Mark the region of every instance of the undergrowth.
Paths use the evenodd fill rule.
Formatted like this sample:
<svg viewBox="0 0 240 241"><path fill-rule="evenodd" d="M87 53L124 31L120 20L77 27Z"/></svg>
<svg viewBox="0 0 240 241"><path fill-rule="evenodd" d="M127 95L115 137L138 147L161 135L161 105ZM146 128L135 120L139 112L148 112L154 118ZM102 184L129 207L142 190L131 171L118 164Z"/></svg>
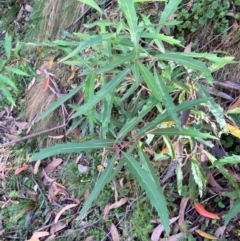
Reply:
<svg viewBox="0 0 240 241"><path fill-rule="evenodd" d="M81 229L83 224L92 225L91 229L85 228L82 238L93 236L97 240L104 240L111 224L110 218L94 223L108 203L114 203L113 186L112 182L124 179L124 188L118 187L119 200L127 196L131 210L120 207L118 211L112 211L112 216L123 237L139 240L148 240L153 227L150 220L159 216L165 231L164 238L170 235L170 219L178 212L175 203L179 197L189 197L192 205L205 195L208 179L201 155L208 160L208 169L212 169L224 179L224 186L230 185L236 192L233 207L239 212L239 185L228 171L229 164L239 164L239 155L213 155L221 153L221 144L227 149L232 139L228 136L230 118L208 93L207 87L213 85L212 74L227 64L235 63L233 57L208 53L196 53L184 47L185 42L166 34L172 27L178 30L180 37L184 37L187 31L194 32L207 23L213 23L213 30L220 34L226 30L228 23L226 15L230 6L224 1L217 6L217 1L195 1L189 11L179 6L190 1L172 0L165 4L157 21L153 23L151 16L141 10L140 16L141 1L137 4L128 0L119 0L109 16L105 10L100 8L97 1L82 1L97 13L91 21L84 24L85 32L76 32L72 33L65 31L61 39L58 28L52 36L49 31L49 39L43 37L44 41L27 44L37 50L37 58L49 53L54 56L48 62L49 66L54 62L71 70L65 94L59 94L56 102L50 105L40 116L38 120L44 121L51 113L56 118L55 111L62 108L67 129L66 137L70 142L53 145L31 154L30 162L41 161L45 167L51 156L65 158L66 154L81 153L87 160L88 170L81 173L79 163L73 157L64 165L60 177L54 172L55 182L62 182L69 192L73 194L71 198L81 199L80 210L76 221L72 222L71 238L76 238L76 229ZM1 53L4 58L1 62L0 77L2 93L9 103L16 105L17 99L13 91L23 92L23 85L21 81L33 74L30 66L20 53L22 46L19 42L14 46L10 31L1 42ZM26 234L26 225L24 221L27 210L40 210L49 206L49 202L58 198L56 194L48 199L45 196L46 190L41 185L41 176L31 174L31 178L22 174L20 184L27 188L23 191L34 190L34 185L38 186L38 198L34 203L30 197L22 198L13 180L6 189L11 191L9 197L18 201L19 205L11 204L3 211L3 216L10 220L6 227L7 232L11 225L19 225L19 236L26 238L34 231L32 225ZM45 68L46 80L44 91L54 88L52 68ZM225 226L236 215L231 209L224 218ZM29 28L35 29L34 21L39 18L43 18L40 13L35 20L33 13ZM16 165L20 167L24 161L28 162L28 158L16 160ZM165 175L172 163L174 167L169 178ZM36 228L44 221L40 218L36 220ZM53 209L56 214L62 209L57 205ZM186 234L187 240L195 240L191 234ZM77 133L78 138L71 139L72 133ZM221 134L228 137L220 143ZM91 191L87 198L82 198L87 191ZM174 174L173 182L165 186ZM18 180L13 175L9 175L9 179ZM171 19L174 13L178 13L176 19ZM70 5L65 5L60 5L66 10ZM160 163L158 171L154 162ZM72 216L71 210L64 217ZM10 217L11 212L19 215ZM186 222L180 229L186 229ZM165 35L160 31L165 27ZM132 224L128 227L123 227L128 223ZM137 200L142 194L144 198ZM221 206L220 200L215 200ZM63 234L62 241L66 239ZM101 170L96 169L101 165Z"/></svg>

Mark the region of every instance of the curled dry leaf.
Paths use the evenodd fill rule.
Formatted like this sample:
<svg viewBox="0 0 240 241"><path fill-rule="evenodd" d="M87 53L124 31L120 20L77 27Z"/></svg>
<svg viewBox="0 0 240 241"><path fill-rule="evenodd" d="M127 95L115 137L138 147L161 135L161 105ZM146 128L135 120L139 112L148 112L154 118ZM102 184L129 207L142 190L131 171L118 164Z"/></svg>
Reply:
<svg viewBox="0 0 240 241"><path fill-rule="evenodd" d="M44 169L43 168L42 173L46 182L53 182L56 180L54 179L49 177L46 173Z"/></svg>
<svg viewBox="0 0 240 241"><path fill-rule="evenodd" d="M116 227L112 222L111 226L110 231L112 238L113 241L119 241L120 240L120 236Z"/></svg>
<svg viewBox="0 0 240 241"><path fill-rule="evenodd" d="M226 112L228 112L235 109L240 107L240 97L239 97L236 102L229 106Z"/></svg>
<svg viewBox="0 0 240 241"><path fill-rule="evenodd" d="M200 229L196 229L195 232L197 233L202 237L212 240L217 240L218 238L201 230Z"/></svg>
<svg viewBox="0 0 240 241"><path fill-rule="evenodd" d="M39 238L49 236L49 232L45 231L42 231L40 232L37 231L33 233L32 238Z"/></svg>
<svg viewBox="0 0 240 241"><path fill-rule="evenodd" d="M123 206L128 200L128 198L126 197L124 198L123 198L111 205L110 206L109 208L110 210L113 209Z"/></svg>
<svg viewBox="0 0 240 241"><path fill-rule="evenodd" d="M184 220L185 222L184 217L185 211L187 204L189 200L189 197L183 197L180 204L179 212L179 216L178 223L181 228L184 224Z"/></svg>
<svg viewBox="0 0 240 241"><path fill-rule="evenodd" d="M41 161L39 160L37 161L36 162L34 166L33 174L36 175L38 173L39 167L41 163Z"/></svg>
<svg viewBox="0 0 240 241"><path fill-rule="evenodd" d="M24 163L22 167L16 169L15 171L15 175L17 175L22 172L26 170L27 170L27 169L29 165L25 163Z"/></svg>
<svg viewBox="0 0 240 241"><path fill-rule="evenodd" d="M164 228L162 224L159 224L153 231L151 237L151 241L157 241L159 240L161 235L164 230ZM170 224L171 224L177 221L179 217L180 216L175 217L170 219Z"/></svg>
<svg viewBox="0 0 240 241"><path fill-rule="evenodd" d="M197 212L201 215L208 218L215 219L219 219L221 218L217 215L219 214L213 213L212 213L208 211L199 203L194 203L194 206Z"/></svg>
<svg viewBox="0 0 240 241"><path fill-rule="evenodd" d="M111 204L107 204L104 209L103 214L103 220L104 220L108 219L108 215L110 211L109 206L110 208Z"/></svg>
<svg viewBox="0 0 240 241"><path fill-rule="evenodd" d="M217 229L214 234L214 236L215 236L220 239L220 237L221 239L226 229L226 226L224 226L217 228Z"/></svg>
<svg viewBox="0 0 240 241"><path fill-rule="evenodd" d="M70 204L61 209L57 215L56 216L54 221L56 225L61 215L67 210L75 207L79 205L77 204Z"/></svg>

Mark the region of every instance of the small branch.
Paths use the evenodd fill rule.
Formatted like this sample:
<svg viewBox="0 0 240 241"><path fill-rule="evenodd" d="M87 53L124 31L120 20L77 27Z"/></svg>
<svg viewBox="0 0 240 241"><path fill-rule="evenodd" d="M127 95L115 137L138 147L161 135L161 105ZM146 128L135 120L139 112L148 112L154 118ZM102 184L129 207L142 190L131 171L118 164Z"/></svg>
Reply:
<svg viewBox="0 0 240 241"><path fill-rule="evenodd" d="M36 137L37 137L43 134L59 129L64 127L68 124L66 123L67 124L63 124L59 126L54 127L50 129L45 130L37 133L31 134L27 136L22 137L16 140L14 140L10 142L0 145L0 148L6 147L20 142L26 140Z"/></svg>

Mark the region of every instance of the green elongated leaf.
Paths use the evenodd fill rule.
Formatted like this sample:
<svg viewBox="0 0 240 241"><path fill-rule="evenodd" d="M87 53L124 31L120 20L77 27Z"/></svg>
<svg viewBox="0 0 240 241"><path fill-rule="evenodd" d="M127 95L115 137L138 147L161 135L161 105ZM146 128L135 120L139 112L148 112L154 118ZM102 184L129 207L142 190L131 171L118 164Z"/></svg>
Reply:
<svg viewBox="0 0 240 241"><path fill-rule="evenodd" d="M176 171L177 183L177 187L179 195L182 195L183 183L183 173L180 165L179 167L177 167Z"/></svg>
<svg viewBox="0 0 240 241"><path fill-rule="evenodd" d="M161 102L162 100L162 94L161 89L159 85L154 77L148 68L147 68L141 63L137 63L138 66L141 74L142 74L143 77L145 82L146 82L148 87L151 91L152 92L154 97Z"/></svg>
<svg viewBox="0 0 240 241"><path fill-rule="evenodd" d="M111 33L111 34L100 35L95 37L91 37L89 40L81 42L80 43L78 47L65 57L58 62L61 62L66 61L68 59L75 56L76 55L80 53L78 52L80 52L85 48L89 47L89 46L93 47L93 45L100 43L103 41L108 39L115 35L115 33Z"/></svg>
<svg viewBox="0 0 240 241"><path fill-rule="evenodd" d="M83 82L82 84L81 84L75 88L69 91L69 93L59 98L58 99L58 100L48 107L46 111L42 113L38 119L38 120L42 120L43 119L50 114L55 110L61 105L74 95L81 89L83 88L84 84Z"/></svg>
<svg viewBox="0 0 240 241"><path fill-rule="evenodd" d="M157 81L158 81L162 97L162 100L165 106L165 107L169 113L169 114L174 122L175 122L176 126L181 129L181 127L180 120L176 111L176 107L170 95L169 96L169 91L162 78L160 78L156 71L156 69L154 69L154 76Z"/></svg>
<svg viewBox="0 0 240 241"><path fill-rule="evenodd" d="M111 176L111 178L115 178L113 177L118 173L115 171L113 171L114 162L116 161L117 157L117 155L114 155L108 162L108 164L106 168L102 173L100 177L96 182L96 184L91 193L85 202L79 214L79 218L82 218L90 207L91 207L93 201L97 198L101 191L108 182L112 180L113 179L109 179L109 176ZM124 163L124 162L122 159L118 164L118 166L122 167Z"/></svg>
<svg viewBox="0 0 240 241"><path fill-rule="evenodd" d="M220 127L226 131L227 131L227 125L224 116L224 112L221 106L216 103L205 88L200 84L198 83L196 83L196 85L199 91L198 92L200 96L204 98L208 98L209 100L206 104L209 109L212 113L216 119L218 124L220 125Z"/></svg>
<svg viewBox="0 0 240 241"><path fill-rule="evenodd" d="M207 138L214 139L218 140L218 138L209 134L210 133L202 133L194 129L190 128L182 128L181 130L177 128L163 128L149 132L152 134L159 135L176 136L174 135L181 136L189 136L194 137Z"/></svg>
<svg viewBox="0 0 240 241"><path fill-rule="evenodd" d="M163 34L150 33L146 32L142 32L141 34L141 38L149 38L155 40L160 40L168 43L172 45L178 45L182 46L181 43L182 42L178 40L173 38L172 36L167 36Z"/></svg>
<svg viewBox="0 0 240 241"><path fill-rule="evenodd" d="M135 47L135 49L137 49L139 45L139 31L138 26L137 24L138 20L136 12L133 1L125 0L118 0L119 5L122 10L123 11L127 21L128 25L130 29L131 39Z"/></svg>
<svg viewBox="0 0 240 241"><path fill-rule="evenodd" d="M152 0L132 0L135 2L152 2ZM154 2L165 2L168 0L154 0Z"/></svg>
<svg viewBox="0 0 240 241"><path fill-rule="evenodd" d="M170 116L168 112L166 111L164 111L164 112L158 115L154 120L149 123L148 123L142 128L137 133L137 137L140 137L146 133L152 130L162 123L162 122L167 120L170 119ZM203 103L207 101L209 99L195 99L197 100L186 101L177 106L176 107L176 112L178 112L178 113L182 111L190 109L194 106L196 106Z"/></svg>
<svg viewBox="0 0 240 241"><path fill-rule="evenodd" d="M221 174L228 180L228 182L232 184L237 191L240 196L239 184L238 186L238 184L234 178L229 174L226 168L225 168L221 165L217 165L217 159L207 151L203 150L204 153L208 158L214 167L216 167Z"/></svg>
<svg viewBox="0 0 240 241"><path fill-rule="evenodd" d="M11 87L16 91L17 91L17 88L13 81L7 77L1 74L0 75L0 81L6 85L10 86Z"/></svg>
<svg viewBox="0 0 240 241"><path fill-rule="evenodd" d="M203 171L201 170L200 165L196 162L198 161L192 160L191 161L191 170L194 180L197 185L199 189L199 193L201 198L203 194L203 188L206 184L206 179L203 175Z"/></svg>
<svg viewBox="0 0 240 241"><path fill-rule="evenodd" d="M5 36L4 47L7 59L9 60L11 56L12 42L12 38L7 32Z"/></svg>
<svg viewBox="0 0 240 241"><path fill-rule="evenodd" d="M227 156L219 160L214 164L218 165L229 165L236 164L240 163L240 156L238 155L234 155L230 156Z"/></svg>
<svg viewBox="0 0 240 241"><path fill-rule="evenodd" d="M102 26L112 26L115 24L109 20L100 20L98 21L97 21L93 23L88 24L84 24L84 27L89 29L97 26L101 27Z"/></svg>
<svg viewBox="0 0 240 241"><path fill-rule="evenodd" d="M83 3L93 8L99 12L99 13L104 14L100 7L99 7L95 1L91 0L76 0Z"/></svg>
<svg viewBox="0 0 240 241"><path fill-rule="evenodd" d="M240 211L240 199L236 199L233 205L230 209L228 213L224 218L225 219L224 222L224 226L228 226L227 225L231 219L237 215Z"/></svg>
<svg viewBox="0 0 240 241"><path fill-rule="evenodd" d="M172 14L177 10L178 6L182 1L183 0L170 0L165 7L162 13L161 12L160 23L163 22L167 22ZM157 32L159 32L158 30Z"/></svg>
<svg viewBox="0 0 240 241"><path fill-rule="evenodd" d="M102 134L103 138L106 138L107 133L109 128L108 129L111 120L111 116L113 104L114 95L111 91L106 97L103 106L103 111L101 123L102 123Z"/></svg>
<svg viewBox="0 0 240 241"><path fill-rule="evenodd" d="M140 160L142 167L146 172L146 173L154 183L159 185L159 179L157 175L155 170L152 165L147 154L140 148L139 149L139 154ZM160 185L161 193L162 191L161 187Z"/></svg>
<svg viewBox="0 0 240 241"><path fill-rule="evenodd" d="M100 101L105 98L108 93L114 90L119 83L124 79L129 72L130 71L129 69L125 69L125 70L120 72L117 76L113 77L109 82L102 87L100 91L98 91L94 97L85 104L80 107L79 108L75 114L71 117L71 119L81 115L85 113L88 110L92 108Z"/></svg>
<svg viewBox="0 0 240 241"><path fill-rule="evenodd" d="M6 66L5 69L13 73L24 76L30 76L28 74L17 68L11 67Z"/></svg>
<svg viewBox="0 0 240 241"><path fill-rule="evenodd" d="M121 66L122 64L126 64L128 61L132 60L134 56L133 55L131 52L130 54L124 55L120 55L115 58L108 64L102 68L97 69L94 71L98 74L106 73L107 72L111 71L115 68Z"/></svg>
<svg viewBox="0 0 240 241"><path fill-rule="evenodd" d="M209 84L212 84L213 78L211 74L211 72L203 63L203 62L196 60L190 57L184 56L180 53L165 53L163 54L154 56L155 58L159 60L163 60L174 61L182 65L186 66L191 69L200 71L204 76Z"/></svg>
<svg viewBox="0 0 240 241"><path fill-rule="evenodd" d="M16 106L15 102L10 92L4 83L1 83L1 78L0 81L0 88L2 92L9 102L15 106Z"/></svg>
<svg viewBox="0 0 240 241"><path fill-rule="evenodd" d="M81 143L73 143L57 144L51 147L45 148L46 149L41 149L40 152L33 153L30 159L31 161L42 160L48 157L61 154L71 153L76 152L78 153L84 151L84 152L88 151L92 151L92 150L104 148L112 146L115 142L114 140L106 139L91 139L93 140L83 142Z"/></svg>
<svg viewBox="0 0 240 241"><path fill-rule="evenodd" d="M181 53L183 56L187 56L195 58L204 58L216 63L223 63L227 64L232 63L239 63L239 61L233 61L233 58L235 58L231 56L219 57L215 54L205 53L194 53L196 52L188 53L183 53L185 52Z"/></svg>
<svg viewBox="0 0 240 241"><path fill-rule="evenodd" d="M133 118L128 121L127 120L125 124L119 132L118 134L118 138L125 135L126 134L130 131L134 129L134 128L143 118L147 113L151 111L154 106L158 104L157 103L158 101L152 98L149 98L148 102L144 105L141 111L140 111L138 116Z"/></svg>
<svg viewBox="0 0 240 241"><path fill-rule="evenodd" d="M153 206L154 206L158 213L161 219L161 222L168 236L170 232L169 214L168 213L167 204L161 188L159 184L159 181L155 182L155 178L151 178L148 176L153 174L146 174L145 170L141 168L140 164L133 158L128 154L123 152L124 157L126 158L128 167L137 180L140 184L141 186L146 192Z"/></svg>

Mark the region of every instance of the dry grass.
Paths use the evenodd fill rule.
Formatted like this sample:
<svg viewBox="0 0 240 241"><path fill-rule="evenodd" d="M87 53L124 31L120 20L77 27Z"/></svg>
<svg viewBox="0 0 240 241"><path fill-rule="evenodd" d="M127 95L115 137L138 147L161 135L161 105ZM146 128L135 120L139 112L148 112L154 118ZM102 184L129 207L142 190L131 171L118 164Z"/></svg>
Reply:
<svg viewBox="0 0 240 241"><path fill-rule="evenodd" d="M46 39L49 37L54 40L55 39L59 38L61 33L61 30L65 28L71 24L78 18L81 13L81 8L82 4L81 3L76 1L77 0L47 0L43 9L43 16L44 20L42 21L41 28L40 26L41 32L39 33L38 40L41 41ZM74 27L76 27L75 31L77 31L77 26Z"/></svg>

